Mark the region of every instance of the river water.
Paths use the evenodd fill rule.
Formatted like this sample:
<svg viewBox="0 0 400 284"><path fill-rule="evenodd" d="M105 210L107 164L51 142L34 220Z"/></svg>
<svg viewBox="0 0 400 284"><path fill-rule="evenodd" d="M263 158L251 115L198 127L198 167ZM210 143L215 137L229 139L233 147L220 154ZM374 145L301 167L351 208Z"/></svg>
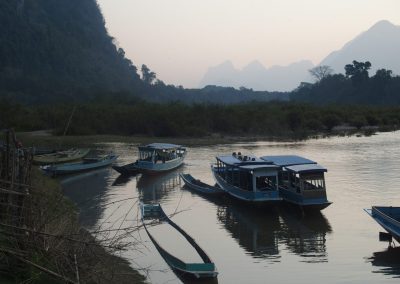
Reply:
<svg viewBox="0 0 400 284"><path fill-rule="evenodd" d="M388 243L378 241L378 233L383 230L362 210L373 205L387 205L400 206L400 132L390 132L367 137L336 137L290 143L270 142L239 143L210 146L189 147L184 166L175 171L155 177L141 176L122 178L110 168L87 174L65 178L62 183L65 194L77 204L80 210L82 224L90 230L126 229L101 234L105 238L117 238L126 243L134 244L120 254L136 268L144 269L150 283L181 283L180 278L167 266L143 229L125 231L138 225L138 201L160 203L167 214L177 213L171 218L195 239L215 263L219 272L218 280L211 283L313 283L322 281L326 283L400 283L400 250L388 250ZM317 215L304 216L286 207L271 208L252 208L228 198L216 199L206 198L184 188L178 176L179 172L187 172L207 183L214 184L210 168L215 156L239 151L243 154L267 155L292 154L303 156L316 161L328 169L326 179L328 199L334 203ZM118 164L125 164L137 158L137 145L114 143L97 145L99 149L107 151L112 150L120 156ZM168 238L169 234L165 234L164 240L172 246L177 243L173 237ZM176 246L176 253L185 254L185 249Z"/></svg>

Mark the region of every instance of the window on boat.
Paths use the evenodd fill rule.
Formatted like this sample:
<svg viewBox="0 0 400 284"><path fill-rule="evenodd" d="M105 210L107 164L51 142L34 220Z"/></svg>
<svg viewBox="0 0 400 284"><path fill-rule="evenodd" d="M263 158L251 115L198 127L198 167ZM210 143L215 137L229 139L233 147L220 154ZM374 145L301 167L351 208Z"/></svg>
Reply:
<svg viewBox="0 0 400 284"><path fill-rule="evenodd" d="M324 175L322 174L315 174L311 175L302 175L301 177L303 184L303 190L322 189L326 188L325 187Z"/></svg>
<svg viewBox="0 0 400 284"><path fill-rule="evenodd" d="M277 177L275 176L259 176L261 177L256 177L256 190L259 191L272 190L276 190L277 184Z"/></svg>

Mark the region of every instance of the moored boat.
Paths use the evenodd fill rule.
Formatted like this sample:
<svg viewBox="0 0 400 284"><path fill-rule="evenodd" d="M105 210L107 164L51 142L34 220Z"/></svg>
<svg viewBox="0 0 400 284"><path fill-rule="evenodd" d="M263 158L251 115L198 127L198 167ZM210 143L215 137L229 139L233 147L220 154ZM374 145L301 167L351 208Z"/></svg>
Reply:
<svg viewBox="0 0 400 284"><path fill-rule="evenodd" d="M181 166L183 162L186 155L186 149L180 145L171 144L165 143L153 143L147 145L138 147L139 151L139 157L137 161L123 166L112 166L116 171L124 175L140 173L155 174L169 171Z"/></svg>
<svg viewBox="0 0 400 284"><path fill-rule="evenodd" d="M270 163L253 156L243 156L240 152L229 155L216 157L216 164L212 165L211 168L213 175L218 185L226 192L235 198L243 201L255 203L276 203L281 201L283 199L279 196L278 179L278 173L279 167Z"/></svg>
<svg viewBox="0 0 400 284"><path fill-rule="evenodd" d="M279 156L264 156L260 158L267 162L269 162L279 167L279 188L280 194L284 201L299 206L305 210L321 210L332 204L327 200L326 187L324 174L328 170L313 161L296 155L281 155Z"/></svg>
<svg viewBox="0 0 400 284"><path fill-rule="evenodd" d="M368 214L380 225L388 232L388 234L400 243L400 207L384 206L372 206L372 209L363 209Z"/></svg>
<svg viewBox="0 0 400 284"><path fill-rule="evenodd" d="M180 176L184 182L186 186L194 190L204 194L211 195L221 195L225 193L221 188L216 186L212 186L200 181L201 180L195 179L192 175L188 174L185 174L181 173Z"/></svg>
<svg viewBox="0 0 400 284"><path fill-rule="evenodd" d="M212 278L217 277L218 273L215 265L203 249L196 243L194 239L168 217L159 204L145 204L141 203L140 206L143 225L149 237L161 255L167 263L174 271L197 278ZM191 246L197 253L203 262L188 263L183 261L163 248L150 232L147 225L153 225L158 221L167 223L188 241ZM151 220L150 224L146 224L146 220Z"/></svg>
<svg viewBox="0 0 400 284"><path fill-rule="evenodd" d="M56 175L70 174L75 173L92 170L108 166L117 160L117 156L113 154L109 154L102 157L94 158L86 158L82 160L84 161L79 162L62 164L50 165L42 166L41 169L50 174L55 176Z"/></svg>
<svg viewBox="0 0 400 284"><path fill-rule="evenodd" d="M54 153L39 155L35 155L33 158L33 162L36 164L44 165L53 164L66 163L82 159L83 158L90 152L90 149L71 149L63 151L58 151Z"/></svg>

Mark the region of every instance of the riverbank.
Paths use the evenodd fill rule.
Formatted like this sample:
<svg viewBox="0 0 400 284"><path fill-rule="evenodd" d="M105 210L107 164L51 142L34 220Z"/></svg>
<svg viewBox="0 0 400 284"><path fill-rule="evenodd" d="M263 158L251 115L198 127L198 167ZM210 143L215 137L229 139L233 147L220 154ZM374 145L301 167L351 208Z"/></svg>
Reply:
<svg viewBox="0 0 400 284"><path fill-rule="evenodd" d="M368 136L373 135L378 132L385 132L398 130L394 128L364 127L358 130L356 127L344 126L334 127L331 132L293 133L282 136L276 136L272 135L268 136L232 136L217 134L201 137L155 137L133 136L105 135L74 135L62 136L52 135L50 131L28 132L17 133L26 147L89 147L99 143L117 143L140 144L145 144L152 143L156 141L161 142L165 142L188 146L206 146L220 144L228 144L240 142L272 141L283 142L291 142L328 137L357 135L358 136Z"/></svg>
<svg viewBox="0 0 400 284"><path fill-rule="evenodd" d="M32 281L38 283L145 283L145 277L136 270L130 267L128 261L115 255L123 248L117 243L111 243L99 239L92 235L79 224L77 210L70 200L65 197L57 180L51 179L43 175L37 168L33 168L31 174L32 183L29 196L24 201L24 210L30 211L24 213L25 226L14 225L13 231L18 237L12 238L2 238L2 249L0 253L3 257L0 274L3 280L12 283L27 281Z"/></svg>

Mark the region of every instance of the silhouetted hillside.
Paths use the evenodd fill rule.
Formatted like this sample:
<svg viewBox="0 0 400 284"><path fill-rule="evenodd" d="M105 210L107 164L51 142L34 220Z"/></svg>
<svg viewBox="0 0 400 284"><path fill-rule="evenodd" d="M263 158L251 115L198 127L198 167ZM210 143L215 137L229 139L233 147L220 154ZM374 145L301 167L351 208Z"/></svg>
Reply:
<svg viewBox="0 0 400 284"><path fill-rule="evenodd" d="M362 61L369 61L373 63L371 70L373 73L377 70L381 68L392 70L395 75L400 75L400 58L398 55L400 48L400 27L393 24L385 20L383 20L378 22L366 31L362 33L344 45L342 49L333 52L324 59L319 65L328 65L337 73L345 73L344 66L353 60Z"/></svg>
<svg viewBox="0 0 400 284"><path fill-rule="evenodd" d="M113 38L109 36L106 30L103 17L95 0L8 0L0 2L0 95L10 97L25 102L48 102L53 101L85 98L98 91L111 91L116 92L131 91L141 85L140 79L132 62L125 57L123 49L118 49L113 43Z"/></svg>

